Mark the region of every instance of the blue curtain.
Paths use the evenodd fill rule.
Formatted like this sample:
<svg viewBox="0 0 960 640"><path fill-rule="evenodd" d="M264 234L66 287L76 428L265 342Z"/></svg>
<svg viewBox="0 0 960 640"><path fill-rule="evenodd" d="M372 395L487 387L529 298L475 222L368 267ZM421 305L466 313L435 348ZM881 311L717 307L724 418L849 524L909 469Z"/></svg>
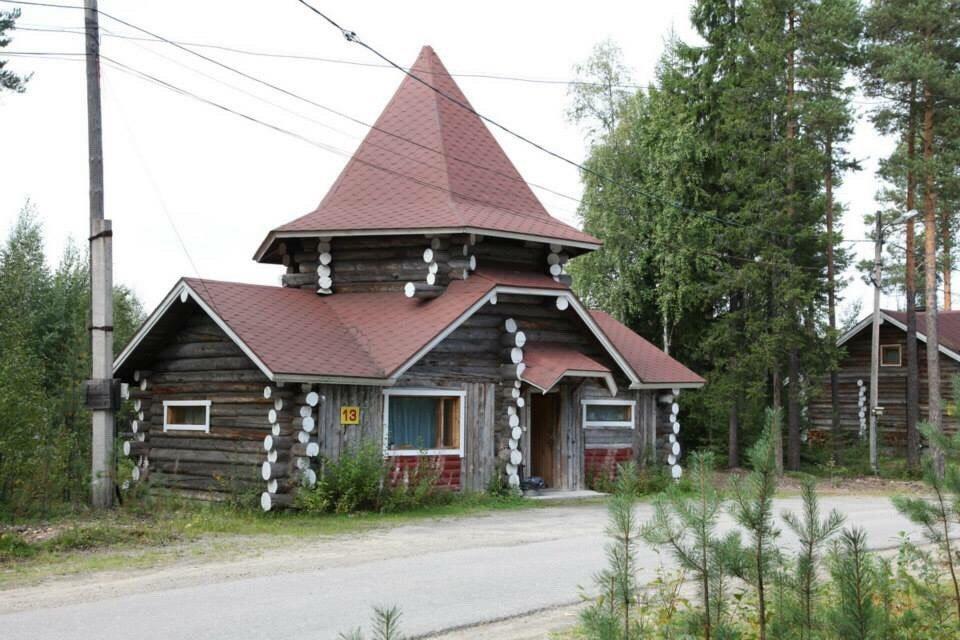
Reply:
<svg viewBox="0 0 960 640"><path fill-rule="evenodd" d="M390 449L412 449L421 450L434 448L437 428L437 399L428 397L417 397L389 396L388 429L388 440Z"/></svg>

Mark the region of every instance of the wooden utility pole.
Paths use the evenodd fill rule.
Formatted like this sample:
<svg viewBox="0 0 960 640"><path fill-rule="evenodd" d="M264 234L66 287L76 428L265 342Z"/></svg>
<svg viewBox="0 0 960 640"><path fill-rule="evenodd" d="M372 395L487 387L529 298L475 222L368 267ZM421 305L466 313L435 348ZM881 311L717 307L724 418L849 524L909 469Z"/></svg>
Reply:
<svg viewBox="0 0 960 640"><path fill-rule="evenodd" d="M114 416L113 405L115 401L112 378L113 346L112 267L112 235L111 222L104 217L103 164L101 116L99 32L97 0L85 0L86 68L89 170L91 314L91 380L88 386L88 401L92 415L92 472L91 489L93 507L106 508L113 504L114 486L112 475L113 467ZM100 402L91 402L90 389L97 389Z"/></svg>
<svg viewBox="0 0 960 640"><path fill-rule="evenodd" d="M871 469L874 474L879 472L878 459L878 430L877 425L879 414L878 404L879 400L879 351L880 329L880 295L881 291L883 230L881 212L877 210L876 215L875 259L874 257L873 280L874 288L871 351L869 422L869 460Z"/></svg>

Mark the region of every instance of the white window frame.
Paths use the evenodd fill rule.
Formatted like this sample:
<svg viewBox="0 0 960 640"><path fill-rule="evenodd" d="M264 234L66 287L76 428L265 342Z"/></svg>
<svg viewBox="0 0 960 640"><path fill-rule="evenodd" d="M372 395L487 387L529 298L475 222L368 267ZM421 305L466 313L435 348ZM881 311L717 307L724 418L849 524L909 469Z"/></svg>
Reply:
<svg viewBox="0 0 960 640"><path fill-rule="evenodd" d="M890 344L880 345L879 349L880 361L880 366L894 368L903 366L903 352L902 345L894 343ZM884 349L892 348L896 347L899 356L897 364L889 364L884 362L883 355Z"/></svg>
<svg viewBox="0 0 960 640"><path fill-rule="evenodd" d="M201 431L207 433L210 431L210 408L212 404L210 400L165 400L163 403L163 431ZM205 407L205 423L201 425L187 424L171 424L167 422L168 413L166 409L170 406L195 407L200 406Z"/></svg>
<svg viewBox="0 0 960 640"><path fill-rule="evenodd" d="M465 424L465 401L466 391L453 389L407 388L392 388L383 390L383 453L385 457L408 456L419 456L456 455L462 458L464 454ZM460 428L459 439L460 447L455 449L432 449L422 450L400 449L389 449L389 400L391 396L408 397L459 397L459 422Z"/></svg>
<svg viewBox="0 0 960 640"><path fill-rule="evenodd" d="M581 401L582 407L582 424L583 428L635 428L636 400L608 399L585 399ZM630 421L588 421L587 416L587 407L593 405L630 406Z"/></svg>

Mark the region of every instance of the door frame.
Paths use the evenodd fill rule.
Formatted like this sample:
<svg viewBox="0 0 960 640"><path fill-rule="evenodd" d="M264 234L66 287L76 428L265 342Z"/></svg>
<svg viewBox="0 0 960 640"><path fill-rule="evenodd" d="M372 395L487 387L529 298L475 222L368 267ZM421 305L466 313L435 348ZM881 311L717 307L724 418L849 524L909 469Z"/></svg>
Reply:
<svg viewBox="0 0 960 640"><path fill-rule="evenodd" d="M533 434L533 396L544 395L556 398L556 425L555 442L552 453L551 472L553 485L547 488L554 489L568 489L569 480L562 471L561 462L565 435L563 425L565 394L561 393L559 384L545 394L529 387L524 394L525 404L522 417L527 437L523 438L522 449L524 460L528 463L525 467L525 478L534 475L532 470L533 454L532 444Z"/></svg>

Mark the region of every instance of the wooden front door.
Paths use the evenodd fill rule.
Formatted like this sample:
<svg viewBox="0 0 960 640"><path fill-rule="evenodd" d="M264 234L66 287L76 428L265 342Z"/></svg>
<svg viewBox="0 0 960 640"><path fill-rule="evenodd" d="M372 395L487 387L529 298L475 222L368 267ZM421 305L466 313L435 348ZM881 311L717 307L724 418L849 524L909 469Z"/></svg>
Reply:
<svg viewBox="0 0 960 640"><path fill-rule="evenodd" d="M531 466L529 475L542 477L547 487L556 487L558 479L555 472L559 442L560 395L556 393L546 395L534 392L531 396L531 413L530 438Z"/></svg>

